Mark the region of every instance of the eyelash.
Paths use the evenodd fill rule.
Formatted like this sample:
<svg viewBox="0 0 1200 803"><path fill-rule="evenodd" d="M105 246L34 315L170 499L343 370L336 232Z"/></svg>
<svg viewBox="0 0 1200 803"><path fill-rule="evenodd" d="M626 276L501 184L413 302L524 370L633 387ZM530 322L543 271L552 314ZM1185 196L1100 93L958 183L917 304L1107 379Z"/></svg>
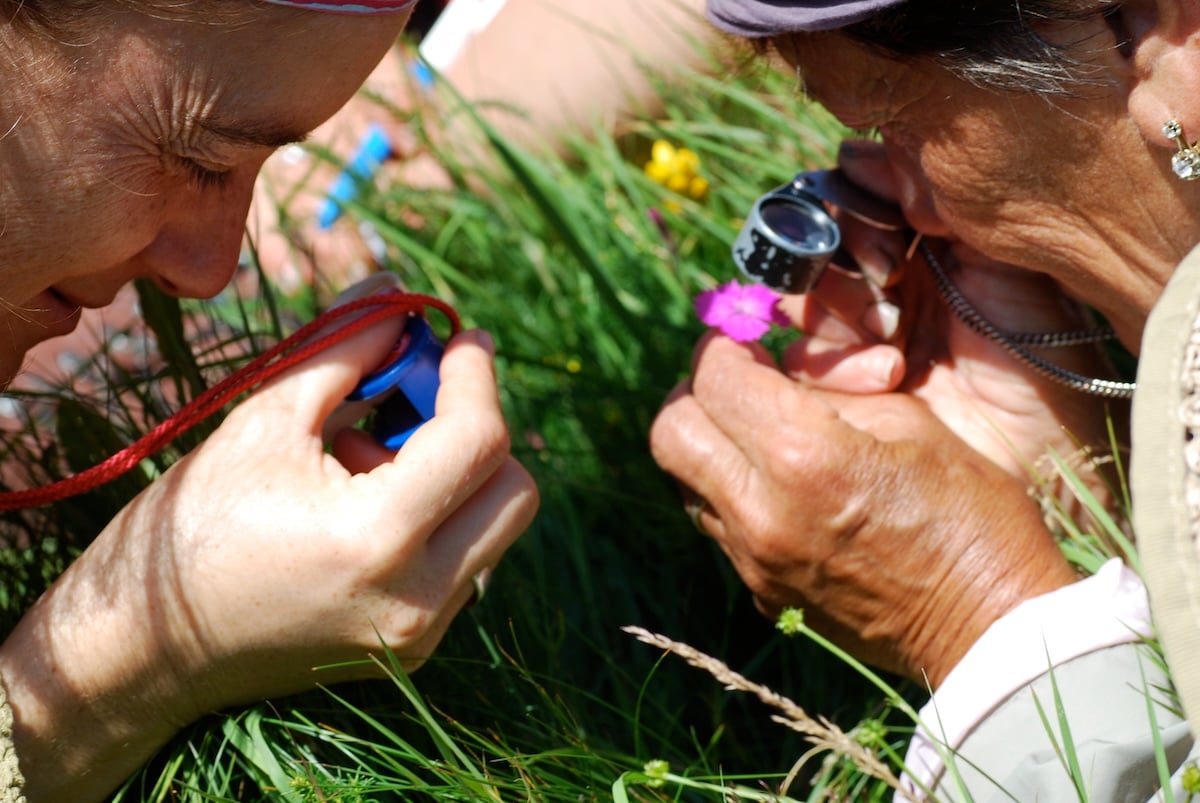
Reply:
<svg viewBox="0 0 1200 803"><path fill-rule="evenodd" d="M189 159L180 159L187 172L191 181L199 190L221 189L227 184L230 176L229 171L218 171L207 168Z"/></svg>

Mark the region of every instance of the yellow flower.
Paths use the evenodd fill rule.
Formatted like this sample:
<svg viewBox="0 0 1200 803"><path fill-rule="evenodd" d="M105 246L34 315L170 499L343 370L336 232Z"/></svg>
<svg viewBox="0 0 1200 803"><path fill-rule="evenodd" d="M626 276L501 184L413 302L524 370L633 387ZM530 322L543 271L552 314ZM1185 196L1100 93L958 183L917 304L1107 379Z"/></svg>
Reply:
<svg viewBox="0 0 1200 803"><path fill-rule="evenodd" d="M665 185L672 174L671 167L669 163L653 160L647 163L644 169L647 176L657 183Z"/></svg>
<svg viewBox="0 0 1200 803"><path fill-rule="evenodd" d="M699 174L700 160L697 154L688 148L677 148L667 141L659 139L652 144L651 160L645 164L644 171L648 178L678 194L687 196L697 201L703 201L707 196L709 189L709 182Z"/></svg>
<svg viewBox="0 0 1200 803"><path fill-rule="evenodd" d="M675 161L676 151L674 146L665 140L660 139L653 142L651 154L652 161L658 163L666 165L670 165Z"/></svg>

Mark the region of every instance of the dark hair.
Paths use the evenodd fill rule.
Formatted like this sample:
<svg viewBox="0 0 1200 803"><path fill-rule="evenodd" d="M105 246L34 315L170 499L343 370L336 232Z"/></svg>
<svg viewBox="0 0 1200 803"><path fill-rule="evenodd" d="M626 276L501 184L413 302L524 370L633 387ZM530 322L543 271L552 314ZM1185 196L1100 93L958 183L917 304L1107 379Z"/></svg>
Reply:
<svg viewBox="0 0 1200 803"><path fill-rule="evenodd" d="M76 5L72 3L64 3L60 5L64 10L60 12L54 3L47 3L36 0L29 2L22 0L0 0L0 23L34 24L40 27L46 27L51 21L50 17L57 17L59 13L66 13L66 7ZM47 11L47 5L51 6L51 11ZM96 5L93 1L87 5Z"/></svg>
<svg viewBox="0 0 1200 803"><path fill-rule="evenodd" d="M1078 56L1087 43L1045 38L1044 33L1060 23L1072 22L1102 14L1110 18L1119 6L1119 0L909 0L844 29L848 35L890 56L902 59L929 58L976 85L1051 94L1070 93L1099 80L1094 67Z"/></svg>

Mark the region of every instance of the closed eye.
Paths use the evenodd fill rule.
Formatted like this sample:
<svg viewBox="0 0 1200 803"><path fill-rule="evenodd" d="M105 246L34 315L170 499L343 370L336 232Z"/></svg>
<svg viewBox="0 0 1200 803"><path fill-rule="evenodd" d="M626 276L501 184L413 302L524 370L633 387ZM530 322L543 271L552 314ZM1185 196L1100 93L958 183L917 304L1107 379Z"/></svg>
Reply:
<svg viewBox="0 0 1200 803"><path fill-rule="evenodd" d="M181 157L180 162L187 172L189 180L196 189L200 190L221 189L227 184L231 175L230 171L215 170L204 166L190 159Z"/></svg>

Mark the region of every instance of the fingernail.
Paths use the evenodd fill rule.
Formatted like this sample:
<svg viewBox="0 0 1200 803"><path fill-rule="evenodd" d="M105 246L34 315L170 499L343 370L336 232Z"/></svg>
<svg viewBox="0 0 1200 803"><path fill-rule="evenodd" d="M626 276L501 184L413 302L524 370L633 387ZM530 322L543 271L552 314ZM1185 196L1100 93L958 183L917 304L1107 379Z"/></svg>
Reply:
<svg viewBox="0 0 1200 803"><path fill-rule="evenodd" d="M373 274L344 289L335 299L330 306L331 309L344 305L353 301L361 299L385 290L399 289L400 284L398 278L395 274L385 271Z"/></svg>
<svg viewBox="0 0 1200 803"><path fill-rule="evenodd" d="M900 317L900 310L898 306L888 301L881 301L867 308L860 320L861 325L869 332L884 341L891 341L898 332Z"/></svg>
<svg viewBox="0 0 1200 803"><path fill-rule="evenodd" d="M493 338L488 331L480 329L470 329L460 333L455 339L461 339L473 343L487 352L490 356L495 356L495 343Z"/></svg>
<svg viewBox="0 0 1200 803"><path fill-rule="evenodd" d="M892 273L896 264L895 259L888 253L881 248L871 248L863 254L859 264L863 272L869 281L877 287L887 287Z"/></svg>
<svg viewBox="0 0 1200 803"><path fill-rule="evenodd" d="M888 390L895 387L899 382L900 377L895 375L900 367L900 362L895 354L885 357L881 357L870 360L869 373L879 381L881 390Z"/></svg>

